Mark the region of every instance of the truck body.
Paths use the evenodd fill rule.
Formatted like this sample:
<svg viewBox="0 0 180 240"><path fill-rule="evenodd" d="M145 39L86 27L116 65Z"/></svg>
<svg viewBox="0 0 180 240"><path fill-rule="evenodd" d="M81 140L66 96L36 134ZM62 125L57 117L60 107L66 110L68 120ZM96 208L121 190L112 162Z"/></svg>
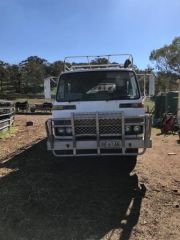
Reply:
<svg viewBox="0 0 180 240"><path fill-rule="evenodd" d="M151 147L151 114L146 114L143 104L144 99L141 94L136 74L133 68L131 55L127 55L131 57L123 64L111 63L97 65L89 63L85 65L78 65L72 67L60 75L57 90L56 99L53 104L52 113L52 118L46 122L47 137L47 148L52 151L55 156L66 157L106 155L136 156L144 153L146 149Z"/></svg>

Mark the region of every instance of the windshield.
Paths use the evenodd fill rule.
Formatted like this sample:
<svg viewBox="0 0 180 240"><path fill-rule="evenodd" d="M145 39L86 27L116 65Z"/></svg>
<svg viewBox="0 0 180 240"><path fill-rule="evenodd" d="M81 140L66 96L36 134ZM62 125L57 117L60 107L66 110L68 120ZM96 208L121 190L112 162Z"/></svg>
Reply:
<svg viewBox="0 0 180 240"><path fill-rule="evenodd" d="M139 91L136 80L134 72L130 71L91 71L87 72L82 72L70 73L61 75L58 88L57 95L57 101L94 101L111 100L132 99L136 99L140 97Z"/></svg>

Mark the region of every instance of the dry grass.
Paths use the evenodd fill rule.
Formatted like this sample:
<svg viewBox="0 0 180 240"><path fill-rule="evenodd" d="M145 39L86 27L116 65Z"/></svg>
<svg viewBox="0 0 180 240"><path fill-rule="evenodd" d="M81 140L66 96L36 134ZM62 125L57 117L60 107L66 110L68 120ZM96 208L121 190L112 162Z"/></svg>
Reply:
<svg viewBox="0 0 180 240"><path fill-rule="evenodd" d="M5 131L0 132L0 139L4 139L8 138L12 136L16 136L15 135L17 131L17 128L12 126L11 125L10 129L9 129Z"/></svg>

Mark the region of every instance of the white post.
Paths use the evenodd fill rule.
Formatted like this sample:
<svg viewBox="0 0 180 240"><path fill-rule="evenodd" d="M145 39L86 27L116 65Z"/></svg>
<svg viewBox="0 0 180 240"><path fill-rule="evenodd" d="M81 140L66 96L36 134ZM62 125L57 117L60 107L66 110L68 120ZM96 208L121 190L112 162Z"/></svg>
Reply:
<svg viewBox="0 0 180 240"><path fill-rule="evenodd" d="M51 92L50 81L51 77L44 79L44 93L45 99L51 99Z"/></svg>

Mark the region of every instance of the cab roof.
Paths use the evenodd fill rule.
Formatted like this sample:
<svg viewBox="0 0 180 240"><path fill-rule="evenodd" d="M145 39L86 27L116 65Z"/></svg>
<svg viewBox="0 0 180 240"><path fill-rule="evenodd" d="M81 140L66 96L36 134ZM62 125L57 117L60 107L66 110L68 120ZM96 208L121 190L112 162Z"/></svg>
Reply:
<svg viewBox="0 0 180 240"><path fill-rule="evenodd" d="M131 68L121 68L113 67L115 68L110 67L108 68L96 68L86 69L82 68L81 70L81 68L73 70L62 72L63 75L66 74L78 73L89 72L103 72L101 71L105 72L110 71L122 72L126 71L130 72L134 72L135 71Z"/></svg>

